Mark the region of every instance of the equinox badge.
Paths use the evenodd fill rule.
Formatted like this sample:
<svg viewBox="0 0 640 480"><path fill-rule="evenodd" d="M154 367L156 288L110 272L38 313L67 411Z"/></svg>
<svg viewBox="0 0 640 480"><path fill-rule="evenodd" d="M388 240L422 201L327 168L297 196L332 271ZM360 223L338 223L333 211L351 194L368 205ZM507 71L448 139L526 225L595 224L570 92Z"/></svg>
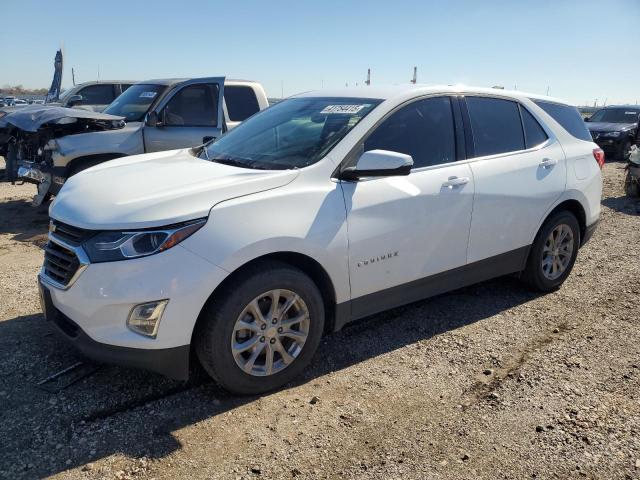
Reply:
<svg viewBox="0 0 640 480"><path fill-rule="evenodd" d="M394 251L396 252L391 252L384 254L380 256L373 257L369 259L357 262L357 267L365 266L398 256L399 251Z"/></svg>

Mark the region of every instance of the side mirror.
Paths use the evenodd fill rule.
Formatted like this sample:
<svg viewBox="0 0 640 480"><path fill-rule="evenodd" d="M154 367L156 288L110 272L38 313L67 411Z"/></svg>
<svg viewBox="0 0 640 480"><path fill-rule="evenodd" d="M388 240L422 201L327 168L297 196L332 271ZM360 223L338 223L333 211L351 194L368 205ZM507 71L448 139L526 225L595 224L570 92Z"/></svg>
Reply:
<svg viewBox="0 0 640 480"><path fill-rule="evenodd" d="M585 117L584 120L584 122L588 122L590 121L590 117Z"/></svg>
<svg viewBox="0 0 640 480"><path fill-rule="evenodd" d="M83 99L82 95L76 94L71 96L70 96L67 102L68 107L72 107L82 102L84 100Z"/></svg>
<svg viewBox="0 0 640 480"><path fill-rule="evenodd" d="M345 168L341 174L341 178L347 180L356 180L366 177L378 177L401 176L409 175L413 166L413 160L411 156L397 152L382 150L372 150L363 153L359 158L355 166Z"/></svg>
<svg viewBox="0 0 640 480"><path fill-rule="evenodd" d="M146 125L150 127L161 127L162 123L159 119L158 113L156 111L152 111L147 114L146 121Z"/></svg>

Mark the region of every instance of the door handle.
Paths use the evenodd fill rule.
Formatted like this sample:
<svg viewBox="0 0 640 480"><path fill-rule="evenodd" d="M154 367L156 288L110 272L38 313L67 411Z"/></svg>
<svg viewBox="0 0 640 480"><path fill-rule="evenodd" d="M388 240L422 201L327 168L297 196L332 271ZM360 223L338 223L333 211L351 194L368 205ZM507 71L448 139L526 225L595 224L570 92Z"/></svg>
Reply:
<svg viewBox="0 0 640 480"><path fill-rule="evenodd" d="M204 136L202 140L203 144L207 143L208 142L215 139L215 137L213 136Z"/></svg>
<svg viewBox="0 0 640 480"><path fill-rule="evenodd" d="M559 162L558 161L554 159L544 158L540 163L539 165L543 168L548 169L546 168L551 168L557 164Z"/></svg>
<svg viewBox="0 0 640 480"><path fill-rule="evenodd" d="M447 181L442 184L442 186L447 188L452 189L456 186L461 186L466 184L470 181L469 177L461 177L451 176L453 177L449 177Z"/></svg>

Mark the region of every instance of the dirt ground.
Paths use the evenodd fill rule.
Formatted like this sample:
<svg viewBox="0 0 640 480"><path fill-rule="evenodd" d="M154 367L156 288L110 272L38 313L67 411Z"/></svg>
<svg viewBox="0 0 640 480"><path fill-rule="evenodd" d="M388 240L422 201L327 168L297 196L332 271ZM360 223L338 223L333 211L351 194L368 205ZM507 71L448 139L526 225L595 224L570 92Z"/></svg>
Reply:
<svg viewBox="0 0 640 480"><path fill-rule="evenodd" d="M624 197L622 163L606 164L602 221L592 241L581 251L573 273L560 291L547 295L530 294L516 279L504 277L365 319L325 338L307 375L288 388L262 397L232 397L204 378L181 384L150 373L107 366L96 369L85 364L70 374L91 373L65 389L62 382L37 383L82 359L52 332L40 313L36 283L47 225L47 211L29 206L33 185L14 186L0 181L0 478L123 479L379 478L384 479L502 479L545 478L640 479L640 259L640 203Z"/></svg>

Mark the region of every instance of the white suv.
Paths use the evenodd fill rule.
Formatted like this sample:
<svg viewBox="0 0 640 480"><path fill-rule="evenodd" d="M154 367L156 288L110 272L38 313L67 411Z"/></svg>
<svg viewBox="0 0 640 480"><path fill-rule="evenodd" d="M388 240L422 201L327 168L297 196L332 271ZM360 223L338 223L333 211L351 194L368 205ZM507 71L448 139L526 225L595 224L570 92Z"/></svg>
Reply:
<svg viewBox="0 0 640 480"><path fill-rule="evenodd" d="M40 282L44 314L84 353L99 360L149 369L180 379L188 377L190 353L194 352L205 370L228 390L242 394L263 392L287 383L309 364L324 332L335 331L352 320L497 276L516 273L536 290L549 291L559 287L569 275L580 247L593 234L600 212L602 151L593 142L576 109L558 100L516 92L459 87L406 86L381 89L371 87L302 94L281 102L256 115L208 146L147 154L106 162L70 178L51 207L51 228Z"/></svg>

